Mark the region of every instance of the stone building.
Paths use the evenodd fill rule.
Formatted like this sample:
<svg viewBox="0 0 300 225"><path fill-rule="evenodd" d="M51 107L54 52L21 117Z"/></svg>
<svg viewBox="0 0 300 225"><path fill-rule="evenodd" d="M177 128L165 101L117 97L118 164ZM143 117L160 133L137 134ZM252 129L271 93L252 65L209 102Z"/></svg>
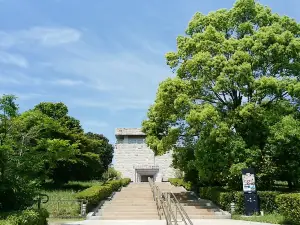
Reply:
<svg viewBox="0 0 300 225"><path fill-rule="evenodd" d="M134 182L147 182L149 177L153 178L157 182L166 181L170 178L175 177L175 170L171 168L172 158L172 152L169 152L164 155L160 156L155 156L152 150L146 145L145 140L145 134L138 128L116 128L115 133L116 138L116 142L114 152L114 168L122 173L122 176L130 178Z"/></svg>

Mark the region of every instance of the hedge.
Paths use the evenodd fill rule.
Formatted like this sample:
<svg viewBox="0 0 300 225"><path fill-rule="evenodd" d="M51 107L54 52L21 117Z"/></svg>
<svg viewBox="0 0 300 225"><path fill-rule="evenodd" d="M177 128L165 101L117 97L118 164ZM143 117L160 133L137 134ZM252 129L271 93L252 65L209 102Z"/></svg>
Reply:
<svg viewBox="0 0 300 225"><path fill-rule="evenodd" d="M129 178L123 178L122 180L121 178L122 184L122 186L127 186L131 181L131 179Z"/></svg>
<svg viewBox="0 0 300 225"><path fill-rule="evenodd" d="M192 183L190 182L186 182L182 179L178 178L169 178L168 180L172 185L177 186L183 186L186 190L190 191L192 188Z"/></svg>
<svg viewBox="0 0 300 225"><path fill-rule="evenodd" d="M11 213L7 216L3 222L0 222L1 225L47 225L47 218L49 217L49 213L44 209L38 209L40 210L34 209L27 209L27 210Z"/></svg>
<svg viewBox="0 0 300 225"><path fill-rule="evenodd" d="M282 194L276 197L276 202L278 206L279 209L279 213L284 216L286 220L293 223L294 224L300 224L300 193L295 193L293 194Z"/></svg>
<svg viewBox="0 0 300 225"><path fill-rule="evenodd" d="M87 208L89 210L90 210L100 202L110 196L113 192L118 191L120 187L128 185L130 183L131 179L127 178L123 178L125 179L115 180L109 181L100 186L93 186L82 191L77 193L75 197L78 199L83 199L88 201Z"/></svg>
<svg viewBox="0 0 300 225"><path fill-rule="evenodd" d="M199 193L201 198L208 199L212 201L222 208L223 210L230 211L230 203L234 202L235 204L235 212L241 214L243 214L245 210L244 205L244 196L243 192L235 191L227 191L226 189L219 187L204 187L200 188ZM273 213L278 211L278 206L276 202L276 197L280 195L280 192L270 191L259 191L258 194L260 202L260 208L266 213Z"/></svg>

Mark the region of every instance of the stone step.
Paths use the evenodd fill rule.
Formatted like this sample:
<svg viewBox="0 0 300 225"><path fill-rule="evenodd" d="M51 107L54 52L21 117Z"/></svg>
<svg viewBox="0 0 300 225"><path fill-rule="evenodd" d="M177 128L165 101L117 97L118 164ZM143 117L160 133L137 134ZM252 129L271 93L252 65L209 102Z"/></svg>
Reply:
<svg viewBox="0 0 300 225"><path fill-rule="evenodd" d="M149 187L128 187L122 188L122 192L123 190L126 191L124 190L129 191L133 191L137 190L141 191L145 190L146 191L151 191L150 185Z"/></svg>
<svg viewBox="0 0 300 225"><path fill-rule="evenodd" d="M136 195L132 194L122 193L124 194L116 195L112 198L118 198L122 197L123 199L123 197L128 198L153 198L153 195L147 194L146 195L138 194Z"/></svg>
<svg viewBox="0 0 300 225"><path fill-rule="evenodd" d="M193 206L201 208L215 208L215 207L214 205L209 203L193 202L188 202L184 203L180 202L181 205L186 206Z"/></svg>
<svg viewBox="0 0 300 225"><path fill-rule="evenodd" d="M156 202L152 199L154 198L145 199L141 198L134 198L136 199L130 198L114 198L109 202Z"/></svg>
<svg viewBox="0 0 300 225"><path fill-rule="evenodd" d="M184 209L187 213L191 213L195 212L200 214L203 213L212 213L219 212L221 211L217 211L213 209L203 209L189 208L184 208Z"/></svg>
<svg viewBox="0 0 300 225"><path fill-rule="evenodd" d="M118 193L114 195L114 198L119 197L127 197L134 198L132 197L137 198L143 198L141 197L148 198L153 198L153 194L151 193L135 193L137 194L133 193Z"/></svg>
<svg viewBox="0 0 300 225"><path fill-rule="evenodd" d="M189 215L190 219L231 219L231 216L229 215Z"/></svg>
<svg viewBox="0 0 300 225"><path fill-rule="evenodd" d="M144 193L142 192L148 193L152 193L152 191L148 189L141 190L140 188L133 188L130 190L125 190L123 191L122 189L121 193L126 193L124 192L128 193L126 192L131 193L136 192L139 193L137 192Z"/></svg>
<svg viewBox="0 0 300 225"><path fill-rule="evenodd" d="M121 207L128 207L132 206L145 207L154 207L155 205L155 207L157 206L153 203L121 203L107 204L105 203L102 207L110 206Z"/></svg>
<svg viewBox="0 0 300 225"><path fill-rule="evenodd" d="M131 200L138 201L147 201L149 202L154 201L153 197L144 197L146 198L139 197L135 198L126 196L124 197L121 196L114 198L110 201L133 201Z"/></svg>
<svg viewBox="0 0 300 225"><path fill-rule="evenodd" d="M109 215L119 216L134 215L158 215L158 212L156 211L137 211L125 212L121 212L107 211L109 212L104 211L100 211L100 214L104 216Z"/></svg>
<svg viewBox="0 0 300 225"><path fill-rule="evenodd" d="M206 212L192 211L186 211L186 212L189 216L192 215L217 215L213 212Z"/></svg>
<svg viewBox="0 0 300 225"><path fill-rule="evenodd" d="M127 208L121 207L120 208L114 207L109 207L111 208L105 207L107 208L101 208L101 211L104 212L132 212L130 211L139 212L153 212L157 213L157 209L156 207L150 208L148 207L144 209L140 207L139 208L135 207L125 207Z"/></svg>
<svg viewBox="0 0 300 225"><path fill-rule="evenodd" d="M126 201L119 201L115 200L117 201L111 201L110 205L111 204L118 205L116 204L123 205L155 205L155 202L151 201L152 202L148 201L138 201L134 200Z"/></svg>
<svg viewBox="0 0 300 225"><path fill-rule="evenodd" d="M113 215L105 216L107 215L103 216L96 216L98 217L93 219L107 220L159 220L159 218L157 214L155 215L143 215L139 214L141 215L127 215L117 216Z"/></svg>

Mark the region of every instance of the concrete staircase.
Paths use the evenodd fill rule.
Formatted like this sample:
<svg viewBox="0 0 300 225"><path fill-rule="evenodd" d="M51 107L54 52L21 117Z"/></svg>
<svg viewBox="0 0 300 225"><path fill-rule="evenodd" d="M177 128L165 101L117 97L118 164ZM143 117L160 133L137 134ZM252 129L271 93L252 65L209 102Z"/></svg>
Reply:
<svg viewBox="0 0 300 225"><path fill-rule="evenodd" d="M122 188L121 192L116 192L112 199L105 202L94 216L88 218L88 220L71 223L66 223L69 225L94 225L98 224L139 225L162 225L166 223L164 217L160 221L158 214L155 201L153 200L153 196L148 182L146 183L131 183L126 187ZM160 183L156 183L162 192L173 192L178 200L189 216L194 225L207 224L229 224L227 221L222 219L230 219L231 215L221 210L210 201L198 198L190 192L186 191L183 187L176 187L167 182ZM219 219L220 223L214 221L214 219ZM184 222L180 222L177 224L181 224Z"/></svg>
<svg viewBox="0 0 300 225"><path fill-rule="evenodd" d="M174 193L176 197L185 210L189 216L190 219L231 219L231 215L228 213L223 211L209 200L201 199L199 199L190 192L183 192L179 193Z"/></svg>
<svg viewBox="0 0 300 225"><path fill-rule="evenodd" d="M126 187L122 188L121 192L117 192L114 196L112 200L106 201L97 214L97 218L101 220L157 220L159 219L155 201L153 200L153 196L150 187L149 183L131 183Z"/></svg>
<svg viewBox="0 0 300 225"><path fill-rule="evenodd" d="M190 219L230 219L231 215L223 211L209 200L201 199L199 199L194 195L190 192L186 191L186 189L182 187L176 187L172 185L168 182L165 182L161 183L155 183L159 187L162 192L173 192L174 194L189 216Z"/></svg>

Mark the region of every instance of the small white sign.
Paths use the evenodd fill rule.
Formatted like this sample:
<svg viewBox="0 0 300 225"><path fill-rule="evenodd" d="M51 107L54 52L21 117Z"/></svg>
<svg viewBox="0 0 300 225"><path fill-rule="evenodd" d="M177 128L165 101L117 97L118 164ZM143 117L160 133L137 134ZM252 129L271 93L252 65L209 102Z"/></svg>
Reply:
<svg viewBox="0 0 300 225"><path fill-rule="evenodd" d="M254 174L246 173L248 174L242 175L243 185L243 191L246 192L255 192L256 189L255 184L255 178Z"/></svg>

